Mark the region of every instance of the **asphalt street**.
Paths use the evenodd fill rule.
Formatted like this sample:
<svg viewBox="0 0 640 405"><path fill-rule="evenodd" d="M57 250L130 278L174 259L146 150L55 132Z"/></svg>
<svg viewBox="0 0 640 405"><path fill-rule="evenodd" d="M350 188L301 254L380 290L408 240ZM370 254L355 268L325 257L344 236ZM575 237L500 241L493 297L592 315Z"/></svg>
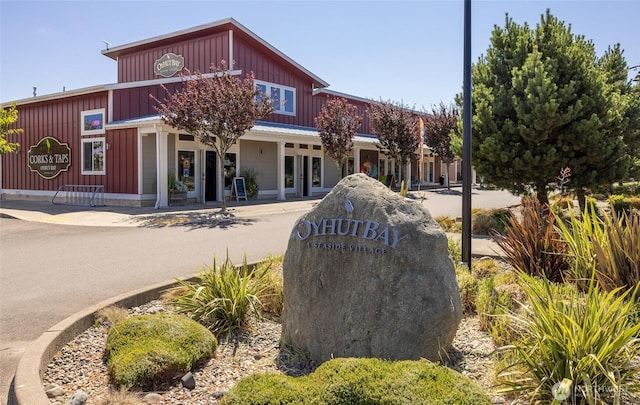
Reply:
<svg viewBox="0 0 640 405"><path fill-rule="evenodd" d="M313 199L304 201L231 204L230 216L222 216L212 207L187 206L176 212L129 208L106 207L102 210L79 207L52 206L48 203L22 203L14 201L0 201L0 314L0 405L8 404L9 387L18 361L27 346L51 326L84 308L119 294L160 282L195 274L205 265L212 265L214 257L222 261L228 254L233 263L240 264L244 257L250 262L262 259L268 255L284 253L290 233L296 220L320 200ZM461 216L461 189L415 192L413 197L421 199L432 215ZM503 191L473 190L472 207L495 208L516 205L521 199Z"/></svg>

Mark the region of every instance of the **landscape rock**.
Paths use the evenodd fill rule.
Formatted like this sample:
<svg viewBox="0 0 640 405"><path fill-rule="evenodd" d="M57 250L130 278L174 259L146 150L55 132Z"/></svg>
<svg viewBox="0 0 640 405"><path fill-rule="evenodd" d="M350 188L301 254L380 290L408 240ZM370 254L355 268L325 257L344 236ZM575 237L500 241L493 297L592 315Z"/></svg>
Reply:
<svg viewBox="0 0 640 405"><path fill-rule="evenodd" d="M160 394L156 393L147 393L143 398L143 402L150 405L160 405L162 402L162 397Z"/></svg>
<svg viewBox="0 0 640 405"><path fill-rule="evenodd" d="M55 385L51 386L52 385L48 386L46 390L46 394L48 398L53 398L64 395L65 394L65 390L61 387L59 385Z"/></svg>
<svg viewBox="0 0 640 405"><path fill-rule="evenodd" d="M192 373L188 372L182 377L181 381L183 386L188 389L192 390L194 389L196 385L195 380Z"/></svg>
<svg viewBox="0 0 640 405"><path fill-rule="evenodd" d="M77 390L72 396L66 403L65 405L85 405L88 398L87 394L81 390Z"/></svg>
<svg viewBox="0 0 640 405"><path fill-rule="evenodd" d="M354 174L342 179L316 207L298 220L290 237L283 265L285 305L283 315L282 343L303 350L315 361L322 362L335 357L374 357L393 360L426 358L435 361L450 347L462 316L460 296L452 260L449 255L447 236L420 202L407 199L390 190L380 182L363 174Z"/></svg>

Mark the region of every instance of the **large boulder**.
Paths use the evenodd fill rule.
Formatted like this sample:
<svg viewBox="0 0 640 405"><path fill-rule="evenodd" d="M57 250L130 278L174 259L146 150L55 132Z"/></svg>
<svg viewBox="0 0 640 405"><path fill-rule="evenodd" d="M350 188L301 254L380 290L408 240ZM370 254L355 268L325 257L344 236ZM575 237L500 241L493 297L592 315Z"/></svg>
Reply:
<svg viewBox="0 0 640 405"><path fill-rule="evenodd" d="M342 179L320 203L297 221L290 237L283 265L284 291L282 343L306 351L314 361L322 362L335 357L373 357L394 360L426 358L433 361L438 360L451 345L462 316L460 296L452 260L449 255L446 235L420 202L409 200L391 191L381 183L362 174L355 174Z"/></svg>

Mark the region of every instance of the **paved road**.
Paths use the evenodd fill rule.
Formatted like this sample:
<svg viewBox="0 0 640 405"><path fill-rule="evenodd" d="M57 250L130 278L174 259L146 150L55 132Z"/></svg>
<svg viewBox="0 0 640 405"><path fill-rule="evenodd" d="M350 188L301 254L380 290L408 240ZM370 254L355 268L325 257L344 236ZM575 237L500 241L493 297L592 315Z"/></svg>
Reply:
<svg viewBox="0 0 640 405"><path fill-rule="evenodd" d="M159 282L197 273L200 266L212 264L213 258L223 259L227 253L234 263L241 263L245 254L249 262L259 260L270 254L284 253L290 232L297 218L318 201L311 200L290 205L275 203L236 209L231 217L214 216L212 210L175 213L158 213L150 219L144 220L142 215L132 216L129 208L126 215L115 212L84 212L77 208L40 206L40 212L37 204L27 206L34 221L0 218L0 404L6 405L9 386L19 358L27 346L48 328L82 309L119 294ZM459 189L416 193L433 215L461 216L461 195ZM505 192L475 190L472 199L472 207L491 208L515 205L520 199ZM16 208L16 203L0 202L0 213ZM108 225L116 223L129 226L100 226L100 221ZM84 225L59 225L76 223Z"/></svg>

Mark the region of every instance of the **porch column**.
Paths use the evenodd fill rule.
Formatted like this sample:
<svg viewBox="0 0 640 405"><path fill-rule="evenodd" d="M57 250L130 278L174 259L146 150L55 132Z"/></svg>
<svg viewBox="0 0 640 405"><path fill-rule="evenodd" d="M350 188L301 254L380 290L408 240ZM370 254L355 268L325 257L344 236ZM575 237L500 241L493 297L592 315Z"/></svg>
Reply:
<svg viewBox="0 0 640 405"><path fill-rule="evenodd" d="M277 145L277 200L283 201L286 199L285 192L285 142L280 141Z"/></svg>
<svg viewBox="0 0 640 405"><path fill-rule="evenodd" d="M155 206L156 209L162 208L168 206L168 160L167 158L168 150L167 146L168 142L168 132L156 127L156 160L157 178L156 182L157 186L157 198Z"/></svg>
<svg viewBox="0 0 640 405"><path fill-rule="evenodd" d="M353 150L354 158L354 173L360 173L360 169L361 165L360 160L360 148L354 146Z"/></svg>
<svg viewBox="0 0 640 405"><path fill-rule="evenodd" d="M405 186L407 189L408 191L411 187L411 180L412 182L411 175L411 170L412 166L411 161L410 159L405 167L405 176L403 176L405 181Z"/></svg>

